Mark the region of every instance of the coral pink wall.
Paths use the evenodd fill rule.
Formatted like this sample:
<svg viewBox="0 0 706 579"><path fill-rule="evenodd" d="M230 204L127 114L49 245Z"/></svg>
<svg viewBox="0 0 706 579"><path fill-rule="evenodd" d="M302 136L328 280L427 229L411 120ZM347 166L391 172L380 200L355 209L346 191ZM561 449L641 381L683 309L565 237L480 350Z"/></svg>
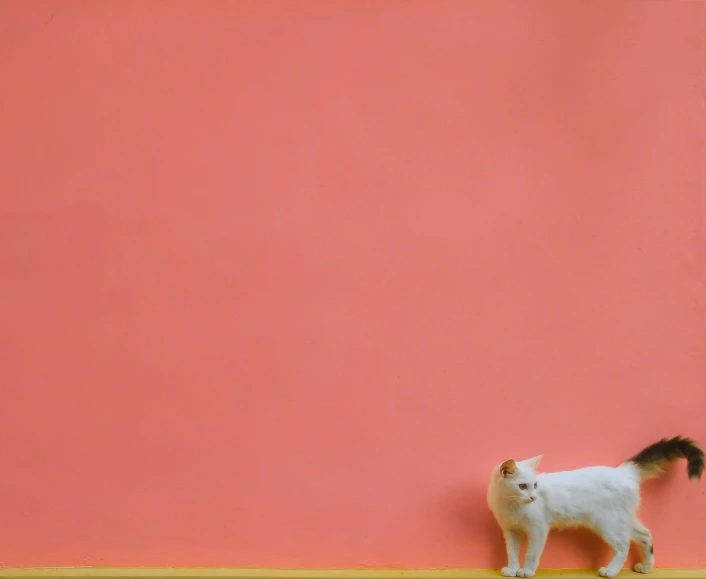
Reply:
<svg viewBox="0 0 706 579"><path fill-rule="evenodd" d="M678 1L419 1L53 2L0 2L0 239L2 338L0 426L0 564L7 566L86 565L365 566L499 566L504 556L500 537L484 503L484 485L493 463L544 452L546 470L618 462L660 436L684 433L706 442L706 240L704 226L704 4ZM706 486L691 486L682 466L646 492L644 519L654 532L659 566L706 566ZM543 563L548 566L596 566L607 554L599 541L572 534L552 538Z"/></svg>

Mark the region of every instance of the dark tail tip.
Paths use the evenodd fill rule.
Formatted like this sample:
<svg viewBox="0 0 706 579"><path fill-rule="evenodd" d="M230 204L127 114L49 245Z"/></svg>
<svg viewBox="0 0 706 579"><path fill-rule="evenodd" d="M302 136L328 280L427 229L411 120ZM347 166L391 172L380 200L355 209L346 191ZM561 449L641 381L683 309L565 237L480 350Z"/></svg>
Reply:
<svg viewBox="0 0 706 579"><path fill-rule="evenodd" d="M630 459L642 471L645 478L658 475L666 464L678 459L687 459L687 474L694 483L701 479L706 463L706 458L703 451L694 440L680 436L669 439L663 439L647 447Z"/></svg>

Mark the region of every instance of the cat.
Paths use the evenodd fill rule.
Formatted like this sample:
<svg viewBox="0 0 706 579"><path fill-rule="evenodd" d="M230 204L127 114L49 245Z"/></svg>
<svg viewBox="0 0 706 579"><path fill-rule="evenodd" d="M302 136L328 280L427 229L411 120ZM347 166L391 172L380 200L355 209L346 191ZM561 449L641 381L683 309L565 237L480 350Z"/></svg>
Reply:
<svg viewBox="0 0 706 579"><path fill-rule="evenodd" d="M562 472L535 474L543 455L517 462L511 459L494 468L488 490L488 504L504 533L509 564L500 571L506 577L534 577L550 529L577 527L587 527L602 537L614 549L614 555L608 565L599 569L599 576L609 578L617 576L625 563L631 540L641 547L642 561L634 565L634 571L647 574L654 566L654 549L650 531L635 517L640 501L640 485L644 480L661 475L665 466L672 461L683 458L687 460L687 473L692 482L698 482L704 470L705 462L704 452L693 440L678 436L671 439L664 439L651 445L617 467L597 466ZM520 543L524 534L528 535L528 549L523 568L519 562Z"/></svg>

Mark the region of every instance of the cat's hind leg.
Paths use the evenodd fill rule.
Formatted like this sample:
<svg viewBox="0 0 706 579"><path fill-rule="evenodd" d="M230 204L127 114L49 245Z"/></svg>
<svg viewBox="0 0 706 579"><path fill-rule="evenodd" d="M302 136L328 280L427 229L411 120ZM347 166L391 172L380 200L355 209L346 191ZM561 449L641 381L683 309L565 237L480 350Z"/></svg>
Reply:
<svg viewBox="0 0 706 579"><path fill-rule="evenodd" d="M649 573L654 566L654 547L652 537L650 532L639 520L635 519L632 524L632 540L639 544L642 555L642 561L637 563L633 568L635 572L644 573Z"/></svg>
<svg viewBox="0 0 706 579"><path fill-rule="evenodd" d="M608 565L599 569L599 576L609 578L615 577L621 570L628 556L631 537L629 529L621 526L617 528L601 529L601 534L605 540L614 549L614 555Z"/></svg>

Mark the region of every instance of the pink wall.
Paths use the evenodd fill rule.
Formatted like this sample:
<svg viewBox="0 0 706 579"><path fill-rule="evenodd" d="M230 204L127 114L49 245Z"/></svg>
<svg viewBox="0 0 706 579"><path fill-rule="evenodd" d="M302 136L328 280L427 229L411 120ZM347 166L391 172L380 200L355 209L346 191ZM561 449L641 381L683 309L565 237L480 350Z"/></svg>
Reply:
<svg viewBox="0 0 706 579"><path fill-rule="evenodd" d="M55 2L0 1L0 250L2 286L2 403L0 407L0 564L7 566L86 565L363 566L499 566L503 557L500 537L484 503L488 469L501 460L544 452L546 470L618 462L660 436L684 433L706 442L706 257L704 173L704 4L696 1L419 1ZM646 490L644 519L654 532L659 566L706 567L706 486L690 486L681 465L676 473ZM552 538L543 563L548 566L595 566L608 554L599 541L571 534Z"/></svg>

